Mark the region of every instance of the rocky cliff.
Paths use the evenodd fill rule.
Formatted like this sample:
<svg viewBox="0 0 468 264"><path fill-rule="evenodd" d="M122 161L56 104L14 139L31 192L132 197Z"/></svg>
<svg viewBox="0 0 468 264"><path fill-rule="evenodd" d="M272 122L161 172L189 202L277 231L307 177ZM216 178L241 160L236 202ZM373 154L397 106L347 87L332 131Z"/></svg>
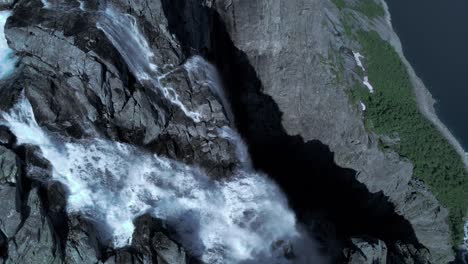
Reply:
<svg viewBox="0 0 468 264"><path fill-rule="evenodd" d="M15 2L4 32L18 59L16 72L0 82L0 109L6 114L24 100L29 101L36 124L52 136L49 144L89 146L98 146L89 162L100 163L99 156L111 151L122 151L122 146L100 149L94 138L131 145L133 154L107 163L141 164L139 159L129 159L137 153L150 153L200 169L210 177L222 181L245 167L252 167L274 179L285 193L299 221L314 240L314 248L322 258L313 258L318 263L447 263L453 258L446 211L423 184L412 177L413 164L391 151L384 151L379 146L380 137L365 128L362 109L350 100L348 90L357 82L360 68L352 51L359 49L359 43L349 38L338 7L330 0L263 1L259 0L146 0L130 1L20 0ZM15 136L11 115L2 115L0 131L0 194L4 202L0 211L0 255L6 263L197 263L203 258L194 245L185 243L178 225L142 210L133 221L134 228L131 243L124 247L117 247L100 231L105 225L81 210L72 211L72 199L78 195L62 178L54 176L61 163L48 160L51 154L31 143L37 139ZM361 28L377 30L386 40L395 35L385 17L371 20L356 12ZM280 248L282 258L295 263L300 250L279 239L267 248ZM238 226L268 226L268 222L257 223L256 208L242 211L242 219L249 221ZM157 161L156 165L167 170L177 168L173 180L183 173L177 164ZM115 172L88 169L93 165L86 164L73 169L108 174ZM238 142L240 138L235 131L246 141L252 164ZM177 222L183 222L198 217L186 212ZM110 176L95 184L112 184ZM192 186L188 185L179 195L183 198ZM157 187L171 189L170 183L165 182ZM156 206L158 201L145 201L145 205ZM201 185L209 189L213 185L203 181ZM335 67L344 60L344 68ZM2 6L12 6L10 0ZM192 184L186 180L177 183ZM247 183L234 186L243 188Z"/></svg>
<svg viewBox="0 0 468 264"><path fill-rule="evenodd" d="M280 137L299 136L306 143L317 140L329 147L334 154L333 160L338 166L352 169L358 182L363 183L371 195L381 193L395 207L391 209L405 220L383 220L382 203L372 204L361 200L354 203L365 203L366 210L373 211L373 224L379 230L368 230L364 227L355 227L358 233L363 232L391 243L401 240L429 249L433 263L445 263L453 258L446 211L425 186L412 177L412 164L391 151L384 151L378 146L379 137L366 129L363 122L363 110L360 105L351 102L347 92L357 82L353 79L360 70L352 51L358 50L360 44L345 34L346 26L337 6L329 1L227 1L221 5L218 0L216 7L224 22L235 47L243 52L255 71L256 87L245 87L249 96L240 97L240 104L253 107L245 113L244 134L253 152L259 151L252 156L267 156L270 139L278 137L275 133L283 128L284 134ZM351 10L357 21L354 26L367 30L376 30L384 39L389 41L401 51L398 40L389 22L388 15L370 19L365 14ZM255 98L258 94L276 105L266 109L263 116L253 117L251 113L258 109ZM303 180L312 174L300 173L288 176L287 181L298 181L302 184L314 184L314 180ZM296 195L302 204L304 197L311 196L309 192L316 189L311 187ZM277 126L274 132L259 128L259 123L268 127L272 121ZM272 165L267 161L258 161L265 171ZM337 72L344 75L345 82L337 82ZM353 214L343 214L347 222L352 222ZM399 230L398 226L407 225L411 226L410 230ZM344 68L338 68L339 60L345 60ZM334 183L327 192L336 192ZM303 163L303 168L307 171L311 166ZM291 146L274 147L287 149ZM360 225L366 221L356 220ZM385 228L390 233L381 233ZM297 192L296 186L290 192ZM279 160L288 160L283 156Z"/></svg>

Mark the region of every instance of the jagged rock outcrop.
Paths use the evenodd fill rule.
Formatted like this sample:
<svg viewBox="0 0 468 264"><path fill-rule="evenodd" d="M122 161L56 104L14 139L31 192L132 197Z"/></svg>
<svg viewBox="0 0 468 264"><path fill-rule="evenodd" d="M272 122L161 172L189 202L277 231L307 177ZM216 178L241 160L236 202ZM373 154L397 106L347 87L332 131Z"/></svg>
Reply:
<svg viewBox="0 0 468 264"><path fill-rule="evenodd" d="M2 146L0 146L0 184L15 184L17 179L21 172L20 170L19 161L17 157L14 152L13 152L7 148Z"/></svg>
<svg viewBox="0 0 468 264"><path fill-rule="evenodd" d="M352 241L355 248L351 249L346 255L349 255L349 260L347 261L351 264L366 263L371 264L376 263L387 264L387 248L384 242L379 240L375 241L358 238L353 238Z"/></svg>

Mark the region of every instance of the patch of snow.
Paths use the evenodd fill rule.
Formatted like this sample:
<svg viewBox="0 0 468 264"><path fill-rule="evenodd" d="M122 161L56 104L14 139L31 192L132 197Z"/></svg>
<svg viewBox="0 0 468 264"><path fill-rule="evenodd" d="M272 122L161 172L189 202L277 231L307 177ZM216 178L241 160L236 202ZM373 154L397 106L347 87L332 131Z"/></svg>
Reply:
<svg viewBox="0 0 468 264"><path fill-rule="evenodd" d="M360 54L361 53L355 52L353 50L353 54L357 65L365 72L365 69L362 63L361 58L363 58L365 57Z"/></svg>
<svg viewBox="0 0 468 264"><path fill-rule="evenodd" d="M363 84L367 87L370 92L370 93L374 93L374 89L370 82L369 81L368 76L365 76L364 79Z"/></svg>
<svg viewBox="0 0 468 264"><path fill-rule="evenodd" d="M367 109L365 104L361 101L360 102L361 110L363 111L367 111L365 110Z"/></svg>
<svg viewBox="0 0 468 264"><path fill-rule="evenodd" d="M352 51L353 54L357 65L362 69L364 73L367 73L367 72L362 62L361 58L363 58L365 57L358 52L356 52ZM364 76L363 83L366 87L367 87L370 92L370 93L374 93L374 88L370 82L369 81L368 75L367 74Z"/></svg>

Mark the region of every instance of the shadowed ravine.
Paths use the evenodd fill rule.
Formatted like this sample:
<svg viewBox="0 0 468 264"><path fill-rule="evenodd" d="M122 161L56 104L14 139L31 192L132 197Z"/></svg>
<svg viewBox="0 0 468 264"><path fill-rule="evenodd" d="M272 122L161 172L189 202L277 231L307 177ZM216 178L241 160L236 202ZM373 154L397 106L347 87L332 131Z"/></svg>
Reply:
<svg viewBox="0 0 468 264"><path fill-rule="evenodd" d="M301 137L288 135L281 124L282 114L274 100L262 92L263 86L245 53L236 48L231 40L222 20L215 10L189 2L178 0L164 0L164 11L169 19L170 29L181 41L187 56L200 53L216 65L222 76L233 111L237 128L246 142L255 168L266 173L278 183L286 193L291 205L304 223L316 222L316 234L325 244L324 249L329 254L339 254L339 248L351 237L367 236L379 238L389 243L391 252L391 242L402 241L406 243L418 244L413 230L409 222L395 212L395 208L382 193L370 193L364 185L355 179L355 171L339 167L334 163L333 154L328 147L318 141L304 142ZM181 10L197 10L193 14L200 14L200 17L183 16Z"/></svg>

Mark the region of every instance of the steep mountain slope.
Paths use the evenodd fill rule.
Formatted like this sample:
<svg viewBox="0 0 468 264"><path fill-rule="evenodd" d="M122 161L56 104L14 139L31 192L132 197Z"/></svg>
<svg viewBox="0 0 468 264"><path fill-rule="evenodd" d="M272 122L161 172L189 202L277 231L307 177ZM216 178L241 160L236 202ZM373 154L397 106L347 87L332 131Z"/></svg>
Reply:
<svg viewBox="0 0 468 264"><path fill-rule="evenodd" d="M18 0L4 29L9 45L18 58L16 71L1 82L0 95L1 122L0 133L0 195L5 201L0 212L0 255L8 263L271 263L445 263L454 259L447 211L422 182L413 177L413 164L393 150L382 148L382 142L391 142L393 138L375 134L365 123L365 104L354 100L352 88L366 80L366 59L359 56L363 44L348 34L350 30L376 30L385 39L396 40L385 16L368 16L349 7L346 12L353 14L353 21L348 23L341 1L319 0L144 0L132 1ZM278 189L262 172L279 184Z"/></svg>

